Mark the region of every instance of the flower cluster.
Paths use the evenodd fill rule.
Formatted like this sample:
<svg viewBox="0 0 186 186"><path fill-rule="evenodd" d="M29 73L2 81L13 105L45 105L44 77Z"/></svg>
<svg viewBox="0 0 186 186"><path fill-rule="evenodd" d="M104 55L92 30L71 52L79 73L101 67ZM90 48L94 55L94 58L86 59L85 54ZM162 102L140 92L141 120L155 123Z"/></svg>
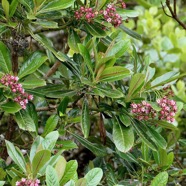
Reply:
<svg viewBox="0 0 186 186"><path fill-rule="evenodd" d="M35 180L31 180L24 178L22 178L21 181L17 181L16 184L16 186L39 186L40 182L41 181L37 179Z"/></svg>
<svg viewBox="0 0 186 186"><path fill-rule="evenodd" d="M131 105L132 111L131 109L132 113L134 113L135 114L137 119L140 120L146 120L154 118L157 115L155 110L152 108L150 104L145 101L141 101L143 102L138 104L132 103Z"/></svg>
<svg viewBox="0 0 186 186"><path fill-rule="evenodd" d="M167 86L163 88L164 94L165 96L172 97L174 96L174 92L172 91L170 86Z"/></svg>
<svg viewBox="0 0 186 186"><path fill-rule="evenodd" d="M176 113L177 109L176 102L173 100L168 99L166 96L162 98L157 100L158 105L161 107L161 111L159 113L159 119L162 120L166 120L170 122L173 122L174 121L174 117Z"/></svg>
<svg viewBox="0 0 186 186"><path fill-rule="evenodd" d="M5 86L10 88L10 89L14 96L14 101L20 104L20 106L24 109L26 109L26 104L27 104L29 100L33 100L33 95L31 95L25 92L26 91L22 88L22 84L18 83L19 78L15 76L9 75L11 74L7 74L5 75L0 79L0 83Z"/></svg>
<svg viewBox="0 0 186 186"><path fill-rule="evenodd" d="M115 8L114 4L108 4L106 9L105 10L101 10L100 13L103 14L104 19L108 22L110 23L115 27L116 27L120 26L122 22L122 18L116 11L116 6Z"/></svg>
<svg viewBox="0 0 186 186"><path fill-rule="evenodd" d="M98 12L94 12L92 8L86 8L82 6L79 10L75 11L75 17L77 20L84 19L88 22L91 22L92 19L94 19L95 15L99 13Z"/></svg>
<svg viewBox="0 0 186 186"><path fill-rule="evenodd" d="M165 120L169 122L174 122L174 117L177 111L176 101L169 99L165 96L163 98L159 99L156 101L158 105L161 109L158 112L154 110L150 104L145 101L142 101L142 103L137 103L139 104L132 103L131 106L131 111L135 116L138 120L145 120L152 119L156 117L160 120Z"/></svg>
<svg viewBox="0 0 186 186"><path fill-rule="evenodd" d="M126 4L121 0L118 0L119 3L121 8L125 9L126 8Z"/></svg>

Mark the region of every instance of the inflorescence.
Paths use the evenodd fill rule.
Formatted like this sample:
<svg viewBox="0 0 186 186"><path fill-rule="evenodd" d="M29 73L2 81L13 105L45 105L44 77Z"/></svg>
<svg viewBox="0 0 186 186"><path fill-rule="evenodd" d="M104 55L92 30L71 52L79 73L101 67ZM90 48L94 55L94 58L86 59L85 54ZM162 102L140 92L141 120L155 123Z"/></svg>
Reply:
<svg viewBox="0 0 186 186"><path fill-rule="evenodd" d="M117 27L121 25L122 23L122 18L117 12L116 7L115 5L110 3L110 4L107 5L105 10L95 11L91 8L81 7L76 11L75 12L75 18L78 20L84 19L85 20L88 22L95 20L93 19L99 16L103 17L103 18L106 22L110 23L115 27ZM126 8L126 4L120 0L119 2L120 4L119 6L122 8Z"/></svg>
<svg viewBox="0 0 186 186"><path fill-rule="evenodd" d="M22 88L22 84L18 83L19 78L17 76L13 76L9 74L4 75L0 80L0 83L5 86L10 88L11 91L13 95L13 100L18 103L19 103L22 108L25 109L26 109L26 106L29 100L33 100L33 95L26 93L23 87Z"/></svg>
<svg viewBox="0 0 186 186"><path fill-rule="evenodd" d="M173 100L167 98L169 97L164 96L163 98L156 100L157 103L160 108L160 111L157 111L152 108L151 104L147 103L146 101L142 101L142 103L137 103L139 104L133 103L131 105L131 111L135 116L138 120L146 120L153 119L157 117L158 117L159 120L165 120L169 122L174 122L174 117L177 111L177 109L176 102Z"/></svg>
<svg viewBox="0 0 186 186"><path fill-rule="evenodd" d="M40 182L41 181L37 179L35 180L31 180L24 178L22 178L21 181L17 181L16 184L16 186L39 186Z"/></svg>

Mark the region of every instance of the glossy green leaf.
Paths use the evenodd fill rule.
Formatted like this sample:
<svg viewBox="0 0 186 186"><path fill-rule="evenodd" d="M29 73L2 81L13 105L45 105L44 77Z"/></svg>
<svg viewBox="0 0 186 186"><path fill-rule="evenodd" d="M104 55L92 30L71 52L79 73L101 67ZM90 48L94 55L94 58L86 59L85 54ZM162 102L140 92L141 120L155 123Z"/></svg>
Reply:
<svg viewBox="0 0 186 186"><path fill-rule="evenodd" d="M152 181L150 186L158 186L156 185L161 186L166 186L168 181L168 173L166 172L160 172Z"/></svg>
<svg viewBox="0 0 186 186"><path fill-rule="evenodd" d="M70 30L70 32L68 36L68 44L71 50L73 50L73 51L78 53L79 51L78 47L78 43L81 43L80 39L78 35L74 30Z"/></svg>
<svg viewBox="0 0 186 186"><path fill-rule="evenodd" d="M139 16L139 12L136 10L121 9L118 9L117 12L123 19L126 19L130 17L133 18L134 17L138 17Z"/></svg>
<svg viewBox="0 0 186 186"><path fill-rule="evenodd" d="M101 28L101 25L97 26L99 25L85 23L85 26L87 30L92 36L101 37L106 36L106 32Z"/></svg>
<svg viewBox="0 0 186 186"><path fill-rule="evenodd" d="M20 150L13 145L14 144L6 140L5 142L6 144L8 154L14 162L18 165L22 172L23 171L25 174L26 172L26 163L24 158Z"/></svg>
<svg viewBox="0 0 186 186"><path fill-rule="evenodd" d="M97 186L99 184L102 178L103 174L103 172L101 168L94 168L90 170L85 176L85 178L87 182L86 186L94 186L92 185Z"/></svg>
<svg viewBox="0 0 186 186"><path fill-rule="evenodd" d="M85 178L83 178L79 179L76 183L75 186L87 186L87 182Z"/></svg>
<svg viewBox="0 0 186 186"><path fill-rule="evenodd" d="M145 79L145 75L140 73L138 73L133 76L132 77L130 82L129 89L128 93L126 97L126 101L128 102L138 93L139 93L140 90L144 84Z"/></svg>
<svg viewBox="0 0 186 186"><path fill-rule="evenodd" d="M89 72L93 75L94 74L93 71L93 66L91 60L91 58L89 52L85 46L81 44L78 44L78 46L80 53L83 57L84 58L84 62L89 70Z"/></svg>
<svg viewBox="0 0 186 186"><path fill-rule="evenodd" d="M36 132L36 124L34 120L31 115L30 115L28 110L22 110L18 112L15 115L15 119L20 129L28 131Z"/></svg>
<svg viewBox="0 0 186 186"><path fill-rule="evenodd" d="M123 113L119 115L119 119L122 123L123 124L127 127L131 125L131 122L130 117L125 114L123 114Z"/></svg>
<svg viewBox="0 0 186 186"><path fill-rule="evenodd" d="M98 11L106 4L107 0L96 0L96 8L94 8Z"/></svg>
<svg viewBox="0 0 186 186"><path fill-rule="evenodd" d="M66 114L66 110L69 102L70 101L69 97L65 96L67 97L64 97L64 98L61 102L57 109L59 116L64 116L62 115Z"/></svg>
<svg viewBox="0 0 186 186"><path fill-rule="evenodd" d="M51 150L53 149L55 145L57 140L59 137L59 132L58 131L55 131L51 132L45 136L44 140L42 141L42 145L44 149Z"/></svg>
<svg viewBox="0 0 186 186"><path fill-rule="evenodd" d="M18 74L19 78L21 78L25 76L35 72L47 59L47 56L40 52L37 51L33 53L23 64L20 69Z"/></svg>
<svg viewBox="0 0 186 186"><path fill-rule="evenodd" d="M12 66L11 61L10 52L4 43L0 41L0 68L4 71L2 72L8 73L12 70Z"/></svg>
<svg viewBox="0 0 186 186"><path fill-rule="evenodd" d="M41 150L37 152L34 157L32 163L32 168L33 176L35 177L39 171L49 160L51 156L51 154L49 150Z"/></svg>
<svg viewBox="0 0 186 186"><path fill-rule="evenodd" d="M104 70L101 75L99 79L100 82L111 82L123 79L126 77L128 77L130 75L130 71L127 68L119 66L115 66L113 67L109 67Z"/></svg>
<svg viewBox="0 0 186 186"><path fill-rule="evenodd" d="M90 130L91 123L90 122L90 116L88 103L86 99L85 99L83 103L82 111L81 122L81 128L85 138L88 138Z"/></svg>
<svg viewBox="0 0 186 186"><path fill-rule="evenodd" d="M74 181L72 180L71 180L67 182L64 186L76 186Z"/></svg>
<svg viewBox="0 0 186 186"><path fill-rule="evenodd" d="M68 150L78 148L78 146L76 145L77 144L70 140L63 140L61 141L62 140L58 141L57 142L58 145L62 145L63 146L59 149L66 150Z"/></svg>
<svg viewBox="0 0 186 186"><path fill-rule="evenodd" d="M59 119L60 118L56 115L51 115L46 122L46 123L43 134L41 135L44 137L48 134L54 130L55 130L56 127L58 123Z"/></svg>
<svg viewBox="0 0 186 186"><path fill-rule="evenodd" d="M38 25L44 28L58 28L58 23L53 21L42 21L38 20L40 21L33 22L33 24Z"/></svg>
<svg viewBox="0 0 186 186"><path fill-rule="evenodd" d="M97 156L105 156L107 153L105 147L101 145L94 143L92 143L86 139L83 138L77 134L70 133L74 136L72 137L74 137L84 146L91 151Z"/></svg>
<svg viewBox="0 0 186 186"><path fill-rule="evenodd" d="M130 42L127 40L121 40L118 42L113 41L108 48L105 54L106 54L105 57L109 57L114 56L117 58L118 58L124 55L124 54L128 49L130 45Z"/></svg>
<svg viewBox="0 0 186 186"><path fill-rule="evenodd" d="M121 26L120 24L120 28L129 35L134 38L140 40L142 39L141 35L140 35L136 32L132 30L129 29L122 24Z"/></svg>
<svg viewBox="0 0 186 186"><path fill-rule="evenodd" d="M120 91L116 89L104 88L96 87L98 88L93 89L93 90L96 96L97 95L98 95L104 98L106 95L106 97L115 98L120 98L124 97L124 94Z"/></svg>
<svg viewBox="0 0 186 186"><path fill-rule="evenodd" d="M150 120L150 123L153 123L154 125L159 124L157 125L167 129L173 130L174 131L179 129L172 124L173 123L168 123L167 121L157 120Z"/></svg>
<svg viewBox="0 0 186 186"><path fill-rule="evenodd" d="M58 178L60 181L63 176L66 168L66 166L67 163L64 157L60 156L57 161L56 166L55 164L55 169L57 173L58 177Z"/></svg>
<svg viewBox="0 0 186 186"><path fill-rule="evenodd" d="M152 140L156 143L157 146L163 149L166 149L167 145L167 143L163 137L162 137L160 133L155 130L155 129L148 125L147 126L149 135L150 135Z"/></svg>
<svg viewBox="0 0 186 186"><path fill-rule="evenodd" d="M48 165L46 169L46 180L47 186L59 186L59 182L57 172L56 171L52 166Z"/></svg>
<svg viewBox="0 0 186 186"><path fill-rule="evenodd" d="M1 105L0 104L0 108L4 111L8 113L15 113L21 110L21 107L18 103L10 101L8 102Z"/></svg>
<svg viewBox="0 0 186 186"><path fill-rule="evenodd" d="M76 160L72 160L68 162L67 162L64 175L63 176L61 180L60 181L60 185L64 185L66 183L71 179L72 179L77 170L78 166L77 162Z"/></svg>
<svg viewBox="0 0 186 186"><path fill-rule="evenodd" d="M52 1L45 5L39 10L37 14L45 13L47 12L56 11L68 8L73 5L73 4L75 0L56 0Z"/></svg>
<svg viewBox="0 0 186 186"><path fill-rule="evenodd" d="M134 136L133 129L130 127L126 127L117 122L113 122L113 139L114 143L119 151L124 152L128 152L132 147L134 143Z"/></svg>
<svg viewBox="0 0 186 186"><path fill-rule="evenodd" d="M16 10L19 3L19 1L17 0L12 0L11 4L10 5L10 10L9 17L12 17L14 14Z"/></svg>

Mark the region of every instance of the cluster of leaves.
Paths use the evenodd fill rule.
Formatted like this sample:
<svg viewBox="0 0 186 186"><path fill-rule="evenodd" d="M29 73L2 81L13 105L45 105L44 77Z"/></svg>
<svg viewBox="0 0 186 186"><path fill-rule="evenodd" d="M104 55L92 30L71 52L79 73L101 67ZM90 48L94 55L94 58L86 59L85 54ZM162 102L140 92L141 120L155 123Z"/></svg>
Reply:
<svg viewBox="0 0 186 186"><path fill-rule="evenodd" d="M9 90L0 83L0 93L1 141L0 154L2 158L0 168L0 180L5 183L13 185L22 178L33 179L39 179L42 184L57 186L82 185L95 186L99 184L111 186L116 185L143 184L166 185L167 181L172 182L186 173L184 167L179 167L179 160L175 144L179 137L179 131L177 127L181 111L184 107L185 87L178 82L177 87L171 86L176 95L175 99L178 109L175 123L170 123L156 119L141 121L136 120L130 112L130 103L140 103L145 100L149 102L154 110L161 111L155 100L164 97L163 87L174 84L177 80L186 74L180 74L179 70L167 70L162 76L157 73L155 63L150 52L140 55L138 46L143 44L141 35L127 28L124 22L130 18L138 16L138 11L117 8L117 13L122 17L123 23L119 27L115 28L109 23L97 17L90 24L83 20L77 20L74 13L81 7L93 8L98 11L103 10L110 3L116 3L116 1L106 0L89 1L73 0L57 0L53 1L45 0L2 0L0 7L0 39L0 78L9 73L19 77L19 82L26 92L34 96L34 100L28 103L26 110L22 109L18 103L14 102ZM67 138L74 139L80 147L87 149L96 156L89 164L83 178L78 179L77 170L78 166L76 160L66 161L62 154L71 149L78 148L72 140L63 140ZM155 29L149 30L151 21L155 27L160 23L154 24L152 20L158 13L156 8L146 11L147 17L140 17L138 30L140 34L141 23L144 27L143 33L150 34L149 38L154 38L156 34ZM4 164L8 154L14 163ZM55 36L62 38L64 43L56 43ZM165 43L171 37L165 33ZM174 157L178 163L174 163ZM146 54L150 54L151 59Z"/></svg>

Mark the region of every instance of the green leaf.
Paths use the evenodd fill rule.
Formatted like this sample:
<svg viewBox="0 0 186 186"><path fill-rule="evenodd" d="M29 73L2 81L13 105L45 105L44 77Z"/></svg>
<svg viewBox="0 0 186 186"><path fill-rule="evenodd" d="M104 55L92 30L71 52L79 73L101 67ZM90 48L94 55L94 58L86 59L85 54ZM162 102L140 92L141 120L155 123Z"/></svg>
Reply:
<svg viewBox="0 0 186 186"><path fill-rule="evenodd" d="M149 135L150 133L151 138L156 144L157 146L163 149L166 149L167 145L167 143L164 138L159 134L161 133L159 133L154 129L150 126L148 125L147 126Z"/></svg>
<svg viewBox="0 0 186 186"><path fill-rule="evenodd" d="M40 52L37 51L33 53L23 64L20 69L18 74L19 78L21 78L25 76L33 73L47 60L47 56Z"/></svg>
<svg viewBox="0 0 186 186"><path fill-rule="evenodd" d="M76 186L74 181L72 180L71 180L67 182L64 186Z"/></svg>
<svg viewBox="0 0 186 186"><path fill-rule="evenodd" d="M121 19L127 19L129 17L133 17L131 18L135 17L138 17L139 16L139 12L137 10L133 10L121 9L117 9L117 13L123 18Z"/></svg>
<svg viewBox="0 0 186 186"><path fill-rule="evenodd" d="M56 11L68 8L73 5L75 0L55 0L53 1L52 1L42 7L37 13L38 14L49 12L54 11Z"/></svg>
<svg viewBox="0 0 186 186"><path fill-rule="evenodd" d="M69 34L68 37L68 44L71 50L72 50L77 53L79 52L78 45L78 43L81 43L80 39L78 35L75 31L71 29Z"/></svg>
<svg viewBox="0 0 186 186"><path fill-rule="evenodd" d="M17 0L12 0L11 4L10 5L10 10L9 17L12 17L14 14L16 10L19 3L19 1Z"/></svg>
<svg viewBox="0 0 186 186"><path fill-rule="evenodd" d="M46 84L45 80L39 78L32 74L33 75L31 75L24 79L23 83L22 81L21 83L24 89L32 89L38 87L45 86Z"/></svg>
<svg viewBox="0 0 186 186"><path fill-rule="evenodd" d="M6 145L8 154L11 158L19 167L25 174L26 172L26 163L24 158L20 150L13 145L14 144L6 140L5 141Z"/></svg>
<svg viewBox="0 0 186 186"><path fill-rule="evenodd" d="M119 119L122 123L123 124L127 127L131 125L131 122L130 117L123 113L119 115Z"/></svg>
<svg viewBox="0 0 186 186"><path fill-rule="evenodd" d="M147 130L145 124L144 124L141 122L139 122L133 121L131 124L135 130L136 132L146 145L152 149L152 150L157 151L157 149L156 145L152 140L147 134L147 132L146 134Z"/></svg>
<svg viewBox="0 0 186 186"><path fill-rule="evenodd" d="M88 104L87 100L85 99L83 103L82 111L81 124L81 128L85 138L88 138L90 130L91 123L90 122L90 116Z"/></svg>
<svg viewBox="0 0 186 186"><path fill-rule="evenodd" d="M81 144L91 151L97 156L104 156L108 153L107 152L104 146L94 143L92 143L86 139L83 138L77 134L75 134L71 133L71 135L77 139Z"/></svg>
<svg viewBox="0 0 186 186"><path fill-rule="evenodd" d="M3 7L7 20L9 17L9 8L10 8L8 0L2 0L2 7Z"/></svg>
<svg viewBox="0 0 186 186"><path fill-rule="evenodd" d="M5 181L0 181L0 186L3 186L5 183Z"/></svg>
<svg viewBox="0 0 186 186"><path fill-rule="evenodd" d="M99 184L102 178L103 174L103 172L101 168L94 168L88 172L85 176L86 182L87 182L86 186L94 186L92 185L97 186Z"/></svg>
<svg viewBox="0 0 186 186"><path fill-rule="evenodd" d="M58 180L62 180L60 179L63 177L66 167L67 162L66 161L64 157L60 156L58 159L57 164L56 162L55 169L56 171L58 176Z"/></svg>
<svg viewBox="0 0 186 186"><path fill-rule="evenodd" d="M124 79L124 78L129 76L130 75L130 71L126 68L119 66L115 66L113 67L109 67L105 69L104 70L101 75L99 79L100 82L110 82L119 80Z"/></svg>
<svg viewBox="0 0 186 186"><path fill-rule="evenodd" d="M50 133L46 135L45 139L42 141L42 145L44 149L51 150L53 149L55 145L57 140L59 137L59 132L57 131L52 131L54 132L50 132Z"/></svg>
<svg viewBox="0 0 186 186"><path fill-rule="evenodd" d="M61 180L60 181L60 185L63 185L71 179L72 179L77 170L78 166L77 161L76 160L72 160L68 162L67 162L64 175L63 176Z"/></svg>
<svg viewBox="0 0 186 186"><path fill-rule="evenodd" d="M113 122L113 139L114 143L119 151L124 152L128 152L132 147L134 143L134 136L133 129L130 127L126 127L117 122Z"/></svg>
<svg viewBox="0 0 186 186"><path fill-rule="evenodd" d="M91 58L89 52L85 46L81 44L78 44L78 46L80 53L83 57L84 58L84 62L88 68L90 73L93 75L94 74L93 70L93 66L91 60Z"/></svg>
<svg viewBox="0 0 186 186"><path fill-rule="evenodd" d="M120 98L124 97L124 94L120 91L116 89L104 88L96 87L98 88L93 89L93 90L96 96L97 95L98 95L104 98L106 95L106 97L115 98Z"/></svg>
<svg viewBox="0 0 186 186"><path fill-rule="evenodd" d="M12 71L12 66L11 61L10 52L4 43L0 41L0 68L4 71L2 72L9 73L10 73L11 69Z"/></svg>
<svg viewBox="0 0 186 186"><path fill-rule="evenodd" d="M0 106L1 109L8 113L14 113L18 112L21 108L21 107L18 103L11 101L10 101L6 103L1 105Z"/></svg>
<svg viewBox="0 0 186 186"><path fill-rule="evenodd" d="M126 97L126 101L128 102L134 97L135 97L136 94L139 93L140 90L144 84L145 80L145 75L140 73L138 73L133 76L132 77L130 82L129 89L128 93Z"/></svg>
<svg viewBox="0 0 186 186"><path fill-rule="evenodd" d="M166 172L162 172L158 174L152 181L150 186L158 186L156 185L161 186L166 186L168 181L168 173Z"/></svg>
<svg viewBox="0 0 186 186"><path fill-rule="evenodd" d="M86 182L87 184L87 182L85 178L83 178L79 179L76 183L75 186L87 186Z"/></svg>
<svg viewBox="0 0 186 186"><path fill-rule="evenodd" d="M76 144L77 143L72 142L74 141L69 140L66 140L62 141L58 141L57 143L58 145L62 145L63 146L59 149L66 150L70 150L71 149L78 148Z"/></svg>
<svg viewBox="0 0 186 186"><path fill-rule="evenodd" d="M36 124L34 120L30 115L28 111L28 109L26 110L22 110L16 113L15 115L15 119L20 129L28 131L36 132Z"/></svg>
<svg viewBox="0 0 186 186"><path fill-rule="evenodd" d="M91 24L85 23L86 30L93 36L100 37L106 36L106 32L100 27L101 25L98 26L98 24Z"/></svg>
<svg viewBox="0 0 186 186"><path fill-rule="evenodd" d="M52 166L48 165L46 169L46 180L47 186L59 186L59 182L57 172L56 171Z"/></svg>
<svg viewBox="0 0 186 186"><path fill-rule="evenodd" d="M64 98L61 102L57 109L59 117L60 116L64 116L62 115L66 114L66 110L69 102L70 101L69 97L65 96L67 97L64 97Z"/></svg>
<svg viewBox="0 0 186 186"><path fill-rule="evenodd" d="M107 0L96 0L96 6L95 10L99 11L102 7L106 4Z"/></svg>
<svg viewBox="0 0 186 186"><path fill-rule="evenodd" d="M37 174L42 167L50 160L51 154L49 150L41 150L37 152L34 157L32 163L32 169L33 175L35 178Z"/></svg>
<svg viewBox="0 0 186 186"><path fill-rule="evenodd" d="M58 123L59 119L58 115L51 115L46 122L46 123L43 134L41 135L44 137L55 129Z"/></svg>
<svg viewBox="0 0 186 186"><path fill-rule="evenodd" d="M122 24L121 26L120 24L120 28L129 35L134 38L140 40L142 39L141 35L140 35L132 30L129 29Z"/></svg>
<svg viewBox="0 0 186 186"><path fill-rule="evenodd" d="M128 49L130 45L130 42L125 40L120 40L120 41L115 43L115 41L112 42L108 48L105 54L105 57L109 57L114 56L117 58L118 58L124 55L124 54Z"/></svg>
<svg viewBox="0 0 186 186"><path fill-rule="evenodd" d="M58 28L58 23L53 21L42 21L38 20L40 21L33 22L33 24L38 25L44 28Z"/></svg>

